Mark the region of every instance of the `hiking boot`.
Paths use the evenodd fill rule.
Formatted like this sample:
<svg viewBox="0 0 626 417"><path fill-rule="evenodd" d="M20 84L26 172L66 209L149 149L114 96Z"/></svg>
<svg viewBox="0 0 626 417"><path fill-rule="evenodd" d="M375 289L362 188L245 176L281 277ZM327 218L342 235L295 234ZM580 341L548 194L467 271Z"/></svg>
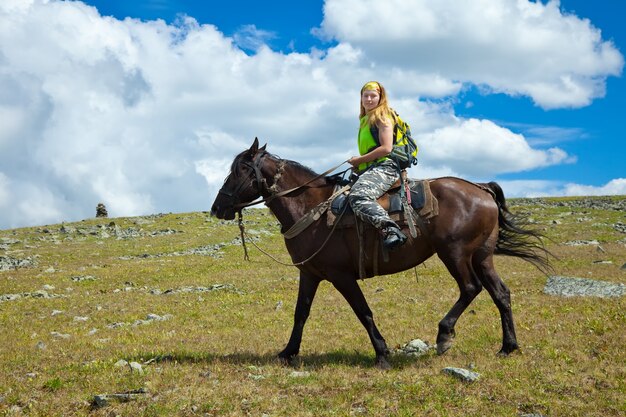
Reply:
<svg viewBox="0 0 626 417"><path fill-rule="evenodd" d="M386 249L390 251L402 245L406 242L407 236L396 226L388 226L382 229L383 235L383 245Z"/></svg>

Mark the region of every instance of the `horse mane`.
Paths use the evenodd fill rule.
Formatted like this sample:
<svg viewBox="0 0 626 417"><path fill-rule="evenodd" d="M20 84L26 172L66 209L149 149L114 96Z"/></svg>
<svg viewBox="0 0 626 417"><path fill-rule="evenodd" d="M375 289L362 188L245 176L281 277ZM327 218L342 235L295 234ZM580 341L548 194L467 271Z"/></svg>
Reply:
<svg viewBox="0 0 626 417"><path fill-rule="evenodd" d="M283 161L288 166L308 176L315 177L320 175L312 169L296 161L284 159L277 155L264 150L262 152L262 156L266 156L275 161ZM238 176L238 170L234 169L242 162L240 161L249 155L249 151L247 150L237 155L232 162L230 170L231 174ZM331 176L326 176L322 179L326 180L326 184L334 185L341 182L342 178L336 174Z"/></svg>
<svg viewBox="0 0 626 417"><path fill-rule="evenodd" d="M301 164L300 162L280 158L274 155L271 156L275 156L274 157L284 161L289 166L293 167L298 170L312 177L316 177L320 175L310 168ZM343 181L340 174L336 174L329 176L327 175L319 179L325 181L326 185L335 185L340 183Z"/></svg>

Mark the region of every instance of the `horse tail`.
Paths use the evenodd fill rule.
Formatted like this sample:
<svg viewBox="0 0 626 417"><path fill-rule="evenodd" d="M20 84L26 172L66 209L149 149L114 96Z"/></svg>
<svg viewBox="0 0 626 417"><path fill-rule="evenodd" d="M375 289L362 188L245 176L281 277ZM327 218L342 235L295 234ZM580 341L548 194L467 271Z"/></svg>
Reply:
<svg viewBox="0 0 626 417"><path fill-rule="evenodd" d="M549 259L553 254L546 249L543 240L545 236L539 232L528 227L528 222L525 216L511 213L507 206L503 190L497 182L490 182L485 184L493 193L499 212L498 216L499 230L498 237L494 253L509 256L518 257L531 263L544 273L549 274L552 270Z"/></svg>

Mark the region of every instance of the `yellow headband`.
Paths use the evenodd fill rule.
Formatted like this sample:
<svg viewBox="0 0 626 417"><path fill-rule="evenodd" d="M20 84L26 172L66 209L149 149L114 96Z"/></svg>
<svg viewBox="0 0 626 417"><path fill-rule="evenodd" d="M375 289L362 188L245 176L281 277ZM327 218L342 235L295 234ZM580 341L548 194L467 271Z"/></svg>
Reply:
<svg viewBox="0 0 626 417"><path fill-rule="evenodd" d="M371 82L367 82L362 88L361 91L372 90L380 91L380 86L378 82L374 81L369 81Z"/></svg>

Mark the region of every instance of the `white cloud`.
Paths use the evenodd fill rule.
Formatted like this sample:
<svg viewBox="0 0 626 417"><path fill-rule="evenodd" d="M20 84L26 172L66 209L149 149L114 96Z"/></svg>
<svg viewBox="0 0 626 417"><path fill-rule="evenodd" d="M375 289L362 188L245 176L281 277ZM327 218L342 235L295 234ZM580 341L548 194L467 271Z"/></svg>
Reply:
<svg viewBox="0 0 626 417"><path fill-rule="evenodd" d="M255 25L244 25L233 35L233 39L236 45L241 48L244 49L256 51L260 48L266 45L268 41L276 38L276 34L263 30L257 29Z"/></svg>
<svg viewBox="0 0 626 417"><path fill-rule="evenodd" d="M574 196L597 195L626 195L626 178L618 178L610 181L606 184L599 187L577 184L565 184L563 195Z"/></svg>
<svg viewBox="0 0 626 417"><path fill-rule="evenodd" d="M626 195L626 178L616 178L603 185L596 186L581 184L569 183L565 183L561 181L529 180L498 181L505 193L506 197L535 197L558 196L593 196L616 195Z"/></svg>
<svg viewBox="0 0 626 417"><path fill-rule="evenodd" d="M558 0L546 3L523 0L403 0L327 0L324 9L324 20L318 33L362 50L367 59L380 65L398 68L418 68L423 75L435 74L446 79L482 85L493 91L516 95L528 95L541 107L550 108L587 106L594 98L604 97L606 77L621 74L624 63L623 57L612 42L602 40L600 31L587 20L562 12Z"/></svg>
<svg viewBox="0 0 626 417"><path fill-rule="evenodd" d="M517 172L562 163L568 159L568 155L562 150L558 148L552 148L545 150L532 149L523 137L495 124L488 120L468 119L459 121L428 133L420 135L416 138L423 148L423 158L428 161L428 165L453 167L464 174L473 177L493 177L504 172Z"/></svg>
<svg viewBox="0 0 626 417"><path fill-rule="evenodd" d="M119 20L100 16L96 9L79 2L32 0L9 0L0 4L0 228L91 218L99 201L106 205L111 216L147 214L157 211L188 211L208 209L234 155L248 146L256 135L272 152L321 171L354 154L359 90L364 80L379 78L388 88L394 107L410 122L421 147L419 174L473 176L525 170L566 162L571 157L558 148L543 150L529 145L527 138L487 120L463 120L455 116L446 98L457 95L466 81L487 83L473 76L484 70L483 56L464 56L458 67L467 67L467 75L461 78L452 73L451 56L437 58L418 48L404 61L390 62L380 55L382 50L406 47L406 20L420 21L416 45L426 44L438 33L457 50L479 51L478 47L454 40L474 27L469 20L460 22L461 10L448 17L448 1L439 6L420 1L424 14L417 15L408 7L393 31L371 44L360 43L361 1L351 4L336 0L327 1L323 29L341 41L333 47L308 53L278 53L263 44L270 35L252 30L255 54L249 55L241 50L236 39L226 37L214 25L200 25L190 16L171 26L162 21ZM600 50L610 62L615 53L588 24L581 37L596 36L594 51L577 50L588 69L585 76L603 85L603 77L612 72L597 59ZM496 67L486 75L505 74L501 81L488 84L494 89L504 88L520 93L517 72ZM537 75L520 81L542 82L561 91L551 77L559 71L546 71L546 79ZM505 15L508 23L523 19L511 1L507 3L514 12ZM451 19L445 27L462 22L467 27L442 31L441 20ZM576 88L582 63L570 63ZM470 2L456 7L471 14L476 7ZM438 102L419 101L422 96L444 99ZM393 7L380 12L396 16L398 10ZM332 23L339 12L344 22ZM494 14L503 3L494 1ZM558 20L553 6L548 15ZM530 56L541 55L530 47ZM566 17L578 25L576 17Z"/></svg>

